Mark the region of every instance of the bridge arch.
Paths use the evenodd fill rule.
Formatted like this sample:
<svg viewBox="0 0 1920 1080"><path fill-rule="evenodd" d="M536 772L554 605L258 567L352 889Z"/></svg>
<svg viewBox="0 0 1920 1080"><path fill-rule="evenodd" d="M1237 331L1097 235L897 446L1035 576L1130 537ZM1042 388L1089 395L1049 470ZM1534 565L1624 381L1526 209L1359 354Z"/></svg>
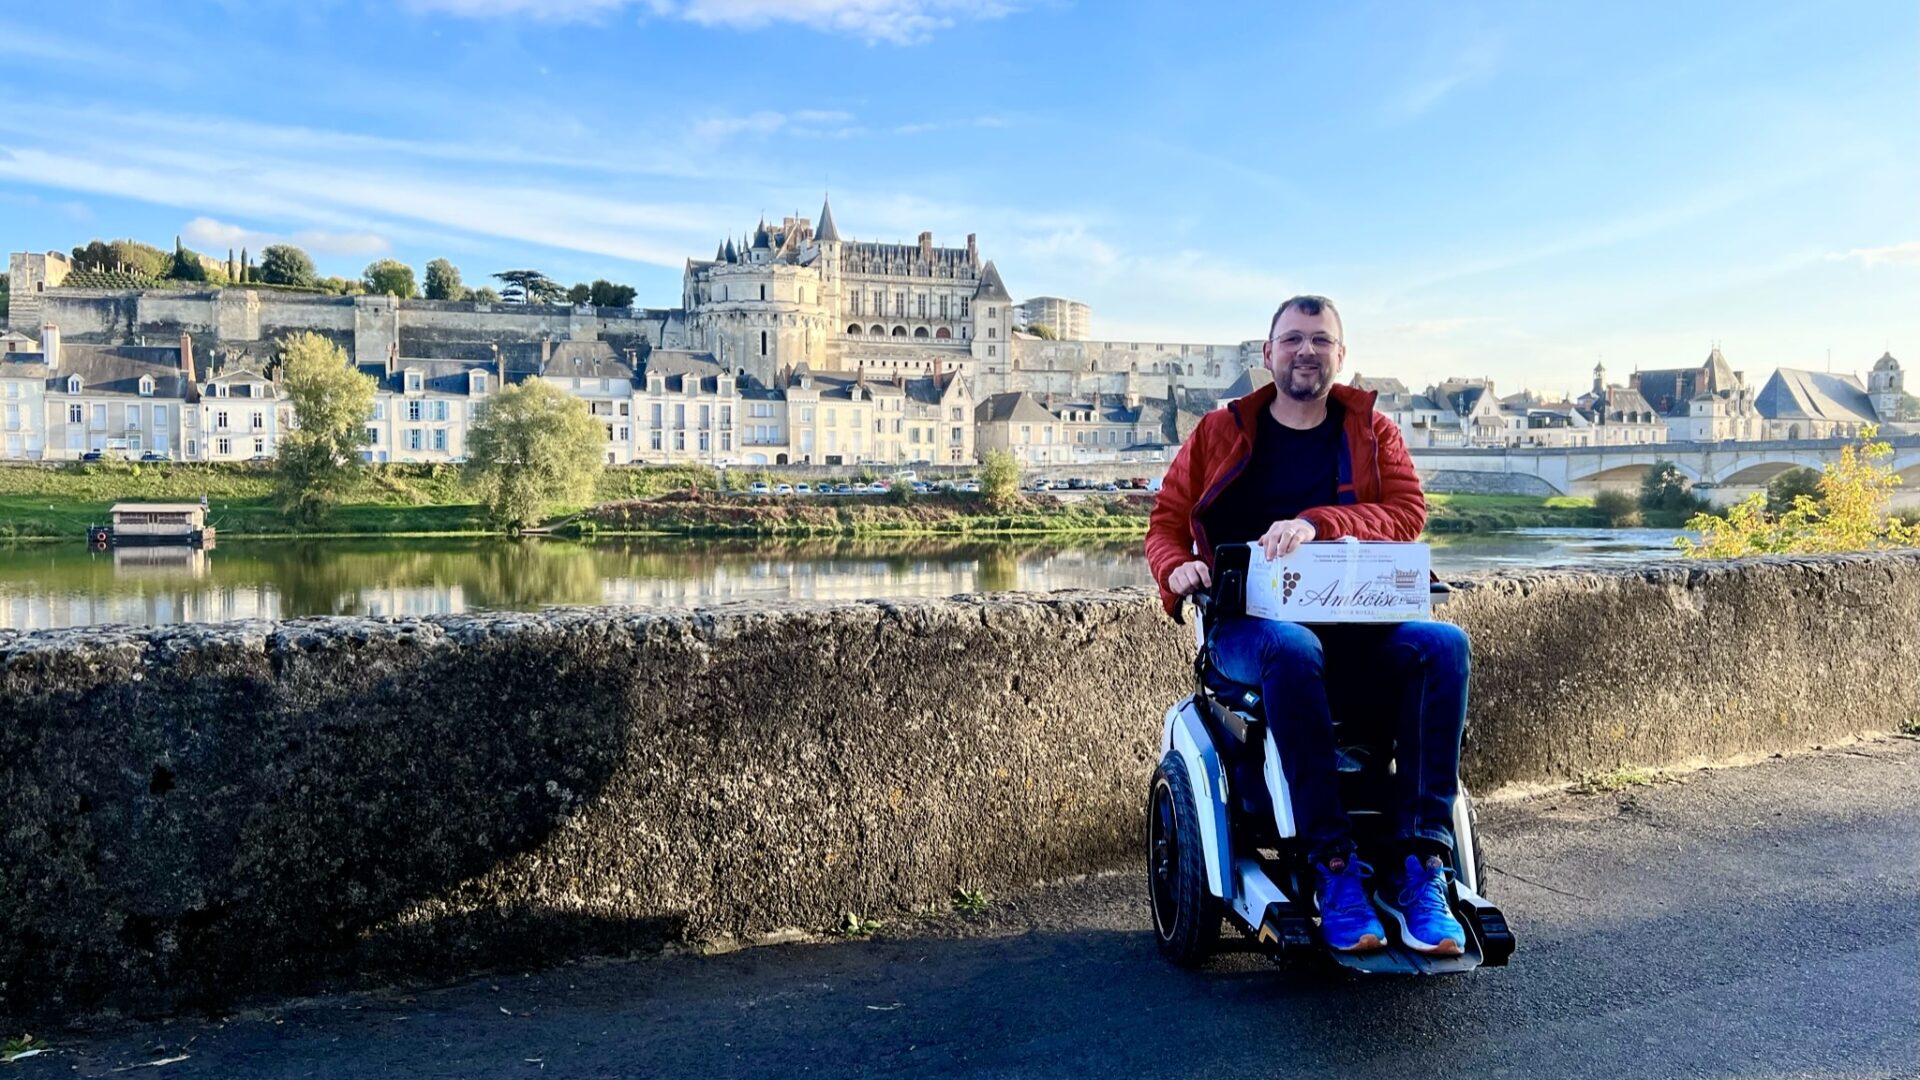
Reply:
<svg viewBox="0 0 1920 1080"><path fill-rule="evenodd" d="M1740 456L1730 464L1717 470L1711 478L1714 483L1724 486L1760 486L1768 483L1777 476L1797 468L1809 468L1819 471L1824 463L1819 455L1799 452L1775 452Z"/></svg>

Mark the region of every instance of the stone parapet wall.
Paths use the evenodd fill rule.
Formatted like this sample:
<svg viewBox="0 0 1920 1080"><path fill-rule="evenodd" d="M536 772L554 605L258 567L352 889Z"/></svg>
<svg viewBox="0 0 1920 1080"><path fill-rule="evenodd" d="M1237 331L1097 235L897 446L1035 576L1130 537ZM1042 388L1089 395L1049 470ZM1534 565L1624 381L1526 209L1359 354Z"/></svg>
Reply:
<svg viewBox="0 0 1920 1080"><path fill-rule="evenodd" d="M954 887L1006 888L1134 861L1162 711L1187 690L1191 638L1141 590L819 606L729 607L703 611L594 609L405 620L340 618L159 628L0 633L0 1014L62 1018L102 1007L144 1013L219 1004L244 994L509 964L834 923L848 910L879 917L946 902ZM1444 615L1469 629L1476 649L1466 779L1481 790L1512 781L1560 781L1598 770L1785 749L1899 725L1919 715L1920 553L1502 575L1466 581Z"/></svg>

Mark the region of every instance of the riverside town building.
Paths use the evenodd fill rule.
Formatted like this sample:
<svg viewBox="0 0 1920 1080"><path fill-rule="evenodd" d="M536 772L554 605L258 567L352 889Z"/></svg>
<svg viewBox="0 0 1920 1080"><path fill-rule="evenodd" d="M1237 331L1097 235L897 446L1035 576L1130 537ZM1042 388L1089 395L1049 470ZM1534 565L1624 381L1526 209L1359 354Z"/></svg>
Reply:
<svg viewBox="0 0 1920 1080"><path fill-rule="evenodd" d="M1028 465L1165 460L1205 412L1266 382L1258 339L1229 345L1093 340L1087 304L1049 295L1017 303L971 234L962 247L936 247L929 232L907 245L844 238L827 203L816 222L796 215L720 241L711 259L687 261L679 307L664 309L409 300L250 287L173 288L123 272L79 269L60 253L12 253L6 329L0 336L0 460L74 460L92 454L213 462L271 457L292 420L275 363L280 339L304 330L330 337L379 385L363 451L370 462L463 461L468 429L500 387L537 375L584 399L605 430L607 463L812 464L968 464L989 449L1006 449ZM1756 392L1715 347L1701 367L1638 371L1621 387L1596 366L1591 391L1566 401L1525 393L1499 397L1488 379L1450 379L1415 393L1398 379L1355 376L1405 432L1411 448L1632 446L1673 441L1830 438L1903 419L1903 372L1890 353L1875 361L1864 385L1857 376L1781 368Z"/></svg>

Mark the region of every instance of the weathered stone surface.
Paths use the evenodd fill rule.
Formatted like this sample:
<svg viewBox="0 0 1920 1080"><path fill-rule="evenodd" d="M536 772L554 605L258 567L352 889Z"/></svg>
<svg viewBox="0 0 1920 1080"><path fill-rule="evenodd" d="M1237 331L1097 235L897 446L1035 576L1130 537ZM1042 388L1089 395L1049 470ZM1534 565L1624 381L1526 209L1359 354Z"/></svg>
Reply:
<svg viewBox="0 0 1920 1080"><path fill-rule="evenodd" d="M1166 620L1143 590L820 606L732 606L696 612L598 608L412 620L327 618L190 627L0 633L0 1014L57 1018L103 1007L146 1013L219 1003L245 993L560 957L834 922L847 910L876 916L944 902L957 885L999 888L1118 864L1132 857L1161 714L1188 686L1191 632ZM1912 629L1920 620L1920 553L1504 575L1467 581L1445 615L1470 629L1476 652L1467 772L1477 786L1797 746L1856 731L1889 729L1920 713Z"/></svg>

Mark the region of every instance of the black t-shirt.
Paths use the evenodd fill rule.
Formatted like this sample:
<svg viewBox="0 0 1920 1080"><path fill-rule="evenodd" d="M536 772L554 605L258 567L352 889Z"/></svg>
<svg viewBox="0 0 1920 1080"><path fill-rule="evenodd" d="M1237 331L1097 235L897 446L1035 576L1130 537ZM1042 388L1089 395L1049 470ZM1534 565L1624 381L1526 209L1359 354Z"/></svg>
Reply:
<svg viewBox="0 0 1920 1080"><path fill-rule="evenodd" d="M1335 504L1337 499L1340 443L1343 436L1343 409L1330 400L1325 421L1310 429L1293 429L1278 423L1266 408L1259 411L1251 457L1243 471L1216 498L1201 519L1211 545L1255 541L1277 521L1295 518L1305 509Z"/></svg>

